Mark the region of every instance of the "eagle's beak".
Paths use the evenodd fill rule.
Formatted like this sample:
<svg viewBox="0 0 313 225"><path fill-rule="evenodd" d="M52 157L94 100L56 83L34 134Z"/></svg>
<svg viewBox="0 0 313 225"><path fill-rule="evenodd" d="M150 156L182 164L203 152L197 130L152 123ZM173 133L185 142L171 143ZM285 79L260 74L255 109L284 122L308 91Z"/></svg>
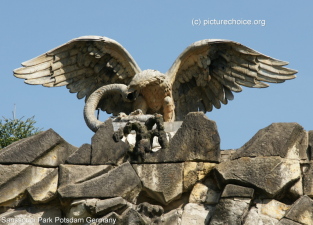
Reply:
<svg viewBox="0 0 313 225"><path fill-rule="evenodd" d="M129 89L127 93L126 99L129 101L131 101L131 102L136 100L139 94L139 93L136 89L130 88Z"/></svg>

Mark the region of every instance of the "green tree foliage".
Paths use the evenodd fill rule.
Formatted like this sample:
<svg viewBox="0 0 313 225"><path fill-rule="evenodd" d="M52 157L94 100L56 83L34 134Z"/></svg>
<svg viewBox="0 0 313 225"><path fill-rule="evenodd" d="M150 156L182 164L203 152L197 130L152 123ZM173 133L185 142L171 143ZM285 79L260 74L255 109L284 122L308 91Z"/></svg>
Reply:
<svg viewBox="0 0 313 225"><path fill-rule="evenodd" d="M0 120L0 149L4 148L5 147L16 141L33 135L36 134L42 130L36 127L33 125L37 122L34 120L34 116L30 118L28 118L24 122L23 117L19 119L8 119L3 117L3 120Z"/></svg>

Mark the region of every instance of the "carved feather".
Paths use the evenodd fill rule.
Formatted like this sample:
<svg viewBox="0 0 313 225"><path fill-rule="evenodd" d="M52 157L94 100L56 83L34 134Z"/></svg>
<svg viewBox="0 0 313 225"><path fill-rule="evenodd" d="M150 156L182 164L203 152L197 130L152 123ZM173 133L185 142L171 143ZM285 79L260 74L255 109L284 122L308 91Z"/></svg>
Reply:
<svg viewBox="0 0 313 225"><path fill-rule="evenodd" d="M14 75L19 78L25 79L25 83L37 85L40 84L47 87L67 86L71 93L78 93L77 96L80 99L90 95L97 87L116 82L128 84L131 78L137 73L141 71L139 67L130 55L120 44L115 41L105 37L95 36L84 36L72 40L37 57L22 63L22 67L14 70Z"/></svg>
<svg viewBox="0 0 313 225"><path fill-rule="evenodd" d="M190 75L194 77L197 88L206 95L193 96L195 92L192 93L194 101L202 101L206 110L210 111L210 104L213 104L215 108L220 108L220 103L227 104L228 100L234 99L232 92L242 92L241 85L246 87L261 88L268 87L268 83L281 83L287 80L295 78L297 71L284 67L288 62L281 61L262 54L256 51L238 43L232 41L216 39L208 39L195 42L183 51L173 64L166 74L169 82L173 85L174 95L174 102L179 101L179 105L175 109L176 116L180 118L184 116L182 112L181 108L188 107L184 101L178 100L178 97L183 100L183 95L192 95L186 87L191 80ZM186 89L176 94L178 90L182 88ZM198 111L195 107L192 111Z"/></svg>

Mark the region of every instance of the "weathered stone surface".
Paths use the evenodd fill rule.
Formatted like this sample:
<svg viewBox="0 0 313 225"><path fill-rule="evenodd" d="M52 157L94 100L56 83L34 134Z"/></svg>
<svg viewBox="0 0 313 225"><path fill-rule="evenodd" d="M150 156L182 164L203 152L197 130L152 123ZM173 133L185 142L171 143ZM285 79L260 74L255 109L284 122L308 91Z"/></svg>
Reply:
<svg viewBox="0 0 313 225"><path fill-rule="evenodd" d="M112 164L116 165L121 163L123 160L129 148L128 144L122 141L116 142L114 141L113 136L114 132L111 118L103 123L95 134L92 138L92 147L91 164L95 165L102 164Z"/></svg>
<svg viewBox="0 0 313 225"><path fill-rule="evenodd" d="M276 219L265 215L259 214L258 209L254 207L252 207L249 211L246 217L245 217L243 225L276 225L278 222L278 220Z"/></svg>
<svg viewBox="0 0 313 225"><path fill-rule="evenodd" d="M60 225L64 224L59 220L63 218L62 217L61 210L57 207L49 206L45 206L37 207L31 206L33 207L28 207L18 208L14 210L10 210L2 214L0 214L0 224L9 225L40 225L47 224Z"/></svg>
<svg viewBox="0 0 313 225"><path fill-rule="evenodd" d="M188 114L183 122L182 126L178 130L175 135L171 140L169 144L169 149L162 149L154 153L146 154L145 162L151 163L160 162L173 162L196 161L219 162L220 158L220 139L215 122L208 119L203 113L198 112L194 112Z"/></svg>
<svg viewBox="0 0 313 225"><path fill-rule="evenodd" d="M210 223L210 225L222 225L220 224L235 225L242 224L244 218L248 211L250 202L252 200L245 198L238 198L234 199L228 198L222 198L219 202L216 207Z"/></svg>
<svg viewBox="0 0 313 225"><path fill-rule="evenodd" d="M254 190L253 188L242 187L242 186L232 184L228 184L224 189L224 190L221 197L223 198L229 197L227 198L234 197L251 198L253 198Z"/></svg>
<svg viewBox="0 0 313 225"><path fill-rule="evenodd" d="M303 196L300 198L294 203L286 214L285 217L286 218L299 223L308 225L312 225L313 223L313 200L307 196Z"/></svg>
<svg viewBox="0 0 313 225"><path fill-rule="evenodd" d="M209 221L212 215L214 207L210 206L201 205L194 203L188 203L184 208L184 210L182 214L182 218L181 225L202 224L208 224Z"/></svg>
<svg viewBox="0 0 313 225"><path fill-rule="evenodd" d="M283 159L279 157L257 157L255 158L242 158L226 162L219 164L216 168L217 173L224 182L228 182L235 181L239 184L241 184L244 186L253 186L261 190L266 193L268 197L272 197L280 193L286 186L291 184L295 182L299 179L301 175L300 166L298 160Z"/></svg>
<svg viewBox="0 0 313 225"><path fill-rule="evenodd" d="M74 164L89 165L91 164L91 145L89 144L83 144L79 149L69 156L67 160L66 159L66 163L70 164Z"/></svg>
<svg viewBox="0 0 313 225"><path fill-rule="evenodd" d="M183 188L184 192L189 190L192 189L195 184L200 181L204 179L207 174L213 170L216 165L215 163L195 162L184 162L184 171L183 184Z"/></svg>
<svg viewBox="0 0 313 225"><path fill-rule="evenodd" d="M237 150L231 149L227 149L229 150L221 150L220 162L224 162L230 160L231 160L232 156L236 153Z"/></svg>
<svg viewBox="0 0 313 225"><path fill-rule="evenodd" d="M303 190L304 188L303 184L303 180L301 176L300 179L291 187L289 191L286 195L290 196L290 198L294 199L298 199L300 197L304 194Z"/></svg>
<svg viewBox="0 0 313 225"><path fill-rule="evenodd" d="M64 139L51 129L47 130L38 134L21 140L13 143L0 151L0 164L30 164L40 166L56 167L60 164L64 163L68 156L72 154L77 148L67 143Z"/></svg>
<svg viewBox="0 0 313 225"><path fill-rule="evenodd" d="M71 180L71 174L67 171L62 169L71 166L69 165L63 165L60 168L60 187L58 191L62 198L103 198L122 197L130 201L134 201L137 196L141 190L141 185L140 180L136 173L130 164L127 162L109 171L103 170L97 173L94 173L89 176L79 180L77 180L77 176L69 182L64 180L69 177ZM76 171L76 175L78 175L80 171Z"/></svg>
<svg viewBox="0 0 313 225"><path fill-rule="evenodd" d="M82 182L90 180L90 179L106 173L112 169L113 167L109 165L88 166L78 165L73 165L62 164L59 168L59 177L60 175L59 182L59 188L69 185L77 183L82 183Z"/></svg>
<svg viewBox="0 0 313 225"><path fill-rule="evenodd" d="M261 214L269 216L278 220L282 219L286 213L286 212L290 207L290 206L276 200L272 199L264 199L261 204L257 204L257 209L258 207L259 211Z"/></svg>
<svg viewBox="0 0 313 225"><path fill-rule="evenodd" d="M309 167L303 174L303 190L304 194L309 196L312 197L313 197L313 163L312 161L309 165Z"/></svg>
<svg viewBox="0 0 313 225"><path fill-rule="evenodd" d="M58 168L55 168L55 169L40 181L27 189L27 191L29 195L34 203L44 203L48 202L56 197L58 184Z"/></svg>
<svg viewBox="0 0 313 225"><path fill-rule="evenodd" d="M47 168L37 167L29 165L0 165L0 206L15 206L24 195L25 197L25 192L28 187L30 187L43 179L55 169L51 168Z"/></svg>
<svg viewBox="0 0 313 225"><path fill-rule="evenodd" d="M121 197L117 197L113 198L102 200L97 201L95 206L94 211L95 215L100 216L105 215L110 212L113 211L114 211L127 205L127 201L125 200Z"/></svg>
<svg viewBox="0 0 313 225"><path fill-rule="evenodd" d="M70 208L66 216L66 218L70 218L75 220L78 221L87 221L87 218L90 218L94 216L87 210L86 205L87 200L82 199L84 200L82 200L75 200L71 203ZM81 222L77 223L73 222L68 224L73 225L79 225L84 224Z"/></svg>
<svg viewBox="0 0 313 225"><path fill-rule="evenodd" d="M183 163L175 163L171 164L134 164L133 166L141 180L143 185L143 189L147 194L150 197L158 201L163 204L167 204L172 201L178 198L182 194L183 190Z"/></svg>
<svg viewBox="0 0 313 225"><path fill-rule="evenodd" d="M301 224L296 222L285 218L281 219L276 225L303 225Z"/></svg>
<svg viewBox="0 0 313 225"><path fill-rule="evenodd" d="M127 224L140 225L145 225L147 224L140 214L135 210L131 208L128 208L122 215L122 221L121 225Z"/></svg>
<svg viewBox="0 0 313 225"><path fill-rule="evenodd" d="M243 157L272 156L279 156L283 158L293 159L306 158L307 142L307 134L303 127L296 123L274 123L269 126L265 128L258 131L251 140L250 140L233 154L232 159Z"/></svg>
<svg viewBox="0 0 313 225"><path fill-rule="evenodd" d="M189 201L191 203L199 203L197 204L205 203L208 191L208 187L201 183L197 183L194 187L190 194Z"/></svg>
<svg viewBox="0 0 313 225"><path fill-rule="evenodd" d="M163 215L162 214L161 220L161 224L164 225L180 225L181 223L182 216L183 210L179 209L174 209L167 213Z"/></svg>
<svg viewBox="0 0 313 225"><path fill-rule="evenodd" d="M221 190L217 187L217 183L216 182L213 178L209 177L205 179L203 183L204 184L208 187L208 190L205 202L207 204L217 204L220 198L221 194Z"/></svg>

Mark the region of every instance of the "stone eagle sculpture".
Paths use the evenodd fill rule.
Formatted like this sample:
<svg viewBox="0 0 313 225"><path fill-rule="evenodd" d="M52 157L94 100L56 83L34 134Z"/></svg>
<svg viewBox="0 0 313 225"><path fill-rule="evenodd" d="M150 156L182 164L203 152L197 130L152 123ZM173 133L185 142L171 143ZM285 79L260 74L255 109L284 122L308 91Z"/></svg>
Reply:
<svg viewBox="0 0 313 225"><path fill-rule="evenodd" d="M23 63L22 67L14 70L14 75L18 78L25 79L25 83L33 85L42 85L46 87L53 87L66 86L71 93L77 93L77 99L85 98L84 116L87 124L91 130L96 131L102 122L98 121L95 115L95 110L99 108L110 114L117 115L121 112L128 114L139 108L143 114L161 113L166 121L182 120L187 113L194 111L211 111L214 107L218 109L229 101L234 99L233 92L242 92L242 86L258 88L264 88L270 86L266 83L281 83L287 80L295 78L297 71L283 67L289 63L281 61L262 54L239 43L233 41L218 39L208 39L195 42L185 49L165 74L155 70L141 70L129 53L117 42L106 37L96 36L83 36L72 40L44 54Z"/></svg>

